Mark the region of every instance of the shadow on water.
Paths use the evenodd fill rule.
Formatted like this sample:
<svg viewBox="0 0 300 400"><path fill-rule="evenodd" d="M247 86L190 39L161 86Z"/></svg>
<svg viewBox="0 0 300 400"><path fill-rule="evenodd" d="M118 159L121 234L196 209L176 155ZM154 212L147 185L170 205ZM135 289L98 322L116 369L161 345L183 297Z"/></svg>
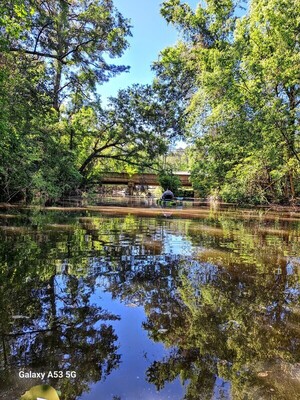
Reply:
<svg viewBox="0 0 300 400"><path fill-rule="evenodd" d="M136 382L128 382L116 391L112 384L114 375L129 373L121 366L129 356L136 360L141 357L134 348L128 349L122 343L127 315L123 309L130 307L132 314L142 312L143 316L138 335L145 337L142 342L145 357L141 388L149 393L151 399L164 399L164 390L171 390L173 399L195 400L200 399L276 399L294 400L300 397L300 308L299 304L300 248L300 224L296 221L239 218L237 213L231 218L224 214L208 215L200 219L148 218L130 215L120 217L96 214L90 211L75 212L35 212L31 210L10 211L0 215L0 284L1 290L0 399L17 397L34 384L47 383L60 390L62 400L107 398L102 393L113 393L119 400L131 399ZM27 379L19 378L19 370L30 371L76 371L77 378L68 377ZM163 348L150 357L155 345L163 344ZM136 393L135 399L142 398L140 393Z"/></svg>

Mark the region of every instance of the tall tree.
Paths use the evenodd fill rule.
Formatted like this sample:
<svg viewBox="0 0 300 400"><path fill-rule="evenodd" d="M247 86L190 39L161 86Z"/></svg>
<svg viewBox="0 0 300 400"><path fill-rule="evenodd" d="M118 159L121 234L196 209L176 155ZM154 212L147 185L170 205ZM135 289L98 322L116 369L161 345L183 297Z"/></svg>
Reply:
<svg viewBox="0 0 300 400"><path fill-rule="evenodd" d="M183 44L179 53L185 67L181 69L186 77L188 68L194 75L194 92L188 99L187 109L189 118L186 128L195 144L193 153L194 163L192 177L195 187L201 190L204 196L216 190L227 200L250 202L283 201L293 200L300 193L296 178L299 174L299 147L297 135L299 124L299 8L296 1L265 1L254 0L250 2L248 14L239 18L240 13L232 1L223 1L207 0L205 5L198 5L196 12L178 0L171 0L163 3L162 12L168 22L175 24L183 33ZM177 85L176 79L171 79L171 87Z"/></svg>
<svg viewBox="0 0 300 400"><path fill-rule="evenodd" d="M29 0L12 0L1 5L0 31L1 65L0 87L1 97L1 116L0 135L1 139L0 182L0 199L7 201L17 200L31 193L47 198L56 198L79 183L80 179L74 145L74 134L71 123L72 113L89 104L97 98L96 87L116 74L127 70L126 66L114 66L107 59L120 56L128 45L126 38L130 33L129 23L115 8L111 0L95 1L73 0L69 2L62 0L33 1Z"/></svg>
<svg viewBox="0 0 300 400"><path fill-rule="evenodd" d="M50 0L34 2L30 0L24 0L25 6L31 10L31 17L20 37L7 43L7 49L11 52L24 53L32 56L36 59L43 59L47 64L49 83L53 107L58 111L62 102L69 93L79 92L83 98L88 98L91 93L95 91L96 85L102 83L118 73L128 70L128 67L110 64L107 60L107 56L111 58L119 57L128 46L126 36L130 35L130 28L129 23L115 8L112 0L91 0L87 1L79 0L66 1L62 0ZM14 5L11 11L13 15L16 11Z"/></svg>

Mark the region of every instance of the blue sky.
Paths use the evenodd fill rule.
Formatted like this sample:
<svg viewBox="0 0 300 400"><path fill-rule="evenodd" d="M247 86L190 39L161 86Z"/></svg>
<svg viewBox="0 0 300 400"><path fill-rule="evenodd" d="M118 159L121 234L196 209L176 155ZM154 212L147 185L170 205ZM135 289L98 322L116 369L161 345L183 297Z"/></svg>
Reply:
<svg viewBox="0 0 300 400"><path fill-rule="evenodd" d="M129 73L125 73L113 78L107 83L99 87L99 91L104 101L107 97L116 95L117 91L134 83L150 83L154 75L151 71L151 65L153 61L157 60L159 52L167 46L175 44L179 36L177 31L164 20L160 13L160 5L163 0L114 0L114 4L124 17L131 19L133 37L129 38L130 46L121 58L110 61L117 64L129 65L131 68ZM195 9L200 0L184 0L189 4Z"/></svg>

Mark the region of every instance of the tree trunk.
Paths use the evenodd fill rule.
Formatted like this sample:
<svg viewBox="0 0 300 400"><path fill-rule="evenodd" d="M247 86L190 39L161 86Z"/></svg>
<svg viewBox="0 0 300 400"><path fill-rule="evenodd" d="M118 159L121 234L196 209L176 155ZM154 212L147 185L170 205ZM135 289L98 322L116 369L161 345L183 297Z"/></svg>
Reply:
<svg viewBox="0 0 300 400"><path fill-rule="evenodd" d="M60 61L55 61L56 67L55 77L54 80L53 99L53 107L59 114L60 109L59 94L61 86L62 70L62 65Z"/></svg>

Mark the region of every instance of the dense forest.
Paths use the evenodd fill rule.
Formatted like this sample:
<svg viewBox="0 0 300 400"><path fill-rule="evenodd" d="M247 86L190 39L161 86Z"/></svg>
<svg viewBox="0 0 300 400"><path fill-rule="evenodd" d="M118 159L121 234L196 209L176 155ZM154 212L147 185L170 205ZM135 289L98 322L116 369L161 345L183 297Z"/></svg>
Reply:
<svg viewBox="0 0 300 400"><path fill-rule="evenodd" d="M166 155L178 139L184 139L188 144L186 151L193 186L204 197L214 193L226 201L257 204L270 203L295 203L300 196L300 145L299 136L300 72L300 9L298 0L254 0L250 1L210 0L200 2L195 11L181 0L167 0L161 4L161 13L166 22L177 27L180 33L180 39L175 46L164 49L153 64L156 77L151 85L135 85L121 91L105 105L101 100L101 84L121 73L125 73L129 67L112 64L114 59L120 57L127 48L131 30L130 21L120 14L111 0L9 0L0 2L0 201L11 201L39 199L53 201L99 177L103 171L143 171L150 168L159 170L162 156Z"/></svg>

